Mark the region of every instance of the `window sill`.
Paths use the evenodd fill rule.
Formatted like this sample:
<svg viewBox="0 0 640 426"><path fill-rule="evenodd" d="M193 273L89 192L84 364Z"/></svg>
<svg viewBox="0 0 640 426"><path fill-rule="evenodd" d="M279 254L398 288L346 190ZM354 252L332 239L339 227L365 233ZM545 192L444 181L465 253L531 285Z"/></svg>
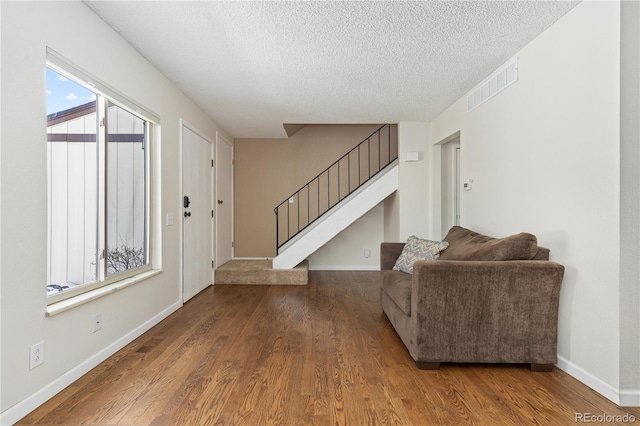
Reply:
<svg viewBox="0 0 640 426"><path fill-rule="evenodd" d="M125 288L142 281L157 275L161 273L161 270L150 270L129 278L104 286L52 304L48 305L46 309L46 316L48 317L53 316L73 308L97 299Z"/></svg>

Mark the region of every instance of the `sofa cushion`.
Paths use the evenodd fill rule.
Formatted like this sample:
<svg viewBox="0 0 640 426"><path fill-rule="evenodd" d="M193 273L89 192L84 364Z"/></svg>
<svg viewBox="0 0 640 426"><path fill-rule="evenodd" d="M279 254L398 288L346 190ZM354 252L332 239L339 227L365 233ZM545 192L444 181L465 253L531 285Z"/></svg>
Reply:
<svg viewBox="0 0 640 426"><path fill-rule="evenodd" d="M382 273L382 289L406 315L411 315L411 299L412 279L412 275L403 272L390 270L384 270Z"/></svg>
<svg viewBox="0 0 640 426"><path fill-rule="evenodd" d="M494 261L513 260L530 260L534 258L538 251L537 239L534 235L527 233L522 233L513 235L500 239L489 237L459 226L453 226L443 240L449 243L448 248L441 253L439 259L444 260Z"/></svg>
<svg viewBox="0 0 640 426"><path fill-rule="evenodd" d="M441 251L448 247L449 243L440 241L435 241L420 239L414 236L410 236L395 264L393 270L405 272L411 274L413 271L413 265L418 260L437 260Z"/></svg>

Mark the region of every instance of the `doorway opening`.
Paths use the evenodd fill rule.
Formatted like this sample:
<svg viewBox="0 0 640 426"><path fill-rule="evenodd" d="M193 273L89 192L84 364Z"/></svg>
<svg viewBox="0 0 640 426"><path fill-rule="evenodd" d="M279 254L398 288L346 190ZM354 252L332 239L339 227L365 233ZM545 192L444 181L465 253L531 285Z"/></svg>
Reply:
<svg viewBox="0 0 640 426"><path fill-rule="evenodd" d="M460 155L461 151L460 144L460 137L458 133L454 138L443 144L441 150L441 209L442 232L444 236L453 225L460 225L460 200L461 190L460 167Z"/></svg>

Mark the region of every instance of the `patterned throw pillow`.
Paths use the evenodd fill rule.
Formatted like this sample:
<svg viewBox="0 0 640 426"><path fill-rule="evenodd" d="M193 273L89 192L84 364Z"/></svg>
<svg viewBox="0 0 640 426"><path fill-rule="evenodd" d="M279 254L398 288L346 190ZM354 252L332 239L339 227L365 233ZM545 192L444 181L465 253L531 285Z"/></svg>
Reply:
<svg viewBox="0 0 640 426"><path fill-rule="evenodd" d="M436 260L439 258L440 252L448 247L449 243L445 241L435 241L420 239L414 236L410 236L394 266L393 270L405 272L411 274L413 270L414 263L419 260Z"/></svg>

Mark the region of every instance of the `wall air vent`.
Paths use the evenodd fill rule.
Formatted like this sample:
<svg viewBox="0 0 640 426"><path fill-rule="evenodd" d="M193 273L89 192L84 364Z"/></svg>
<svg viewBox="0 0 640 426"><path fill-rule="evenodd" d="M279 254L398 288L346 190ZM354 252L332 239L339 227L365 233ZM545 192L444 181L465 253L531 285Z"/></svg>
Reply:
<svg viewBox="0 0 640 426"><path fill-rule="evenodd" d="M515 60L507 65L498 72L489 78L478 88L469 95L467 99L467 111L470 112L518 80L518 62L517 58Z"/></svg>

